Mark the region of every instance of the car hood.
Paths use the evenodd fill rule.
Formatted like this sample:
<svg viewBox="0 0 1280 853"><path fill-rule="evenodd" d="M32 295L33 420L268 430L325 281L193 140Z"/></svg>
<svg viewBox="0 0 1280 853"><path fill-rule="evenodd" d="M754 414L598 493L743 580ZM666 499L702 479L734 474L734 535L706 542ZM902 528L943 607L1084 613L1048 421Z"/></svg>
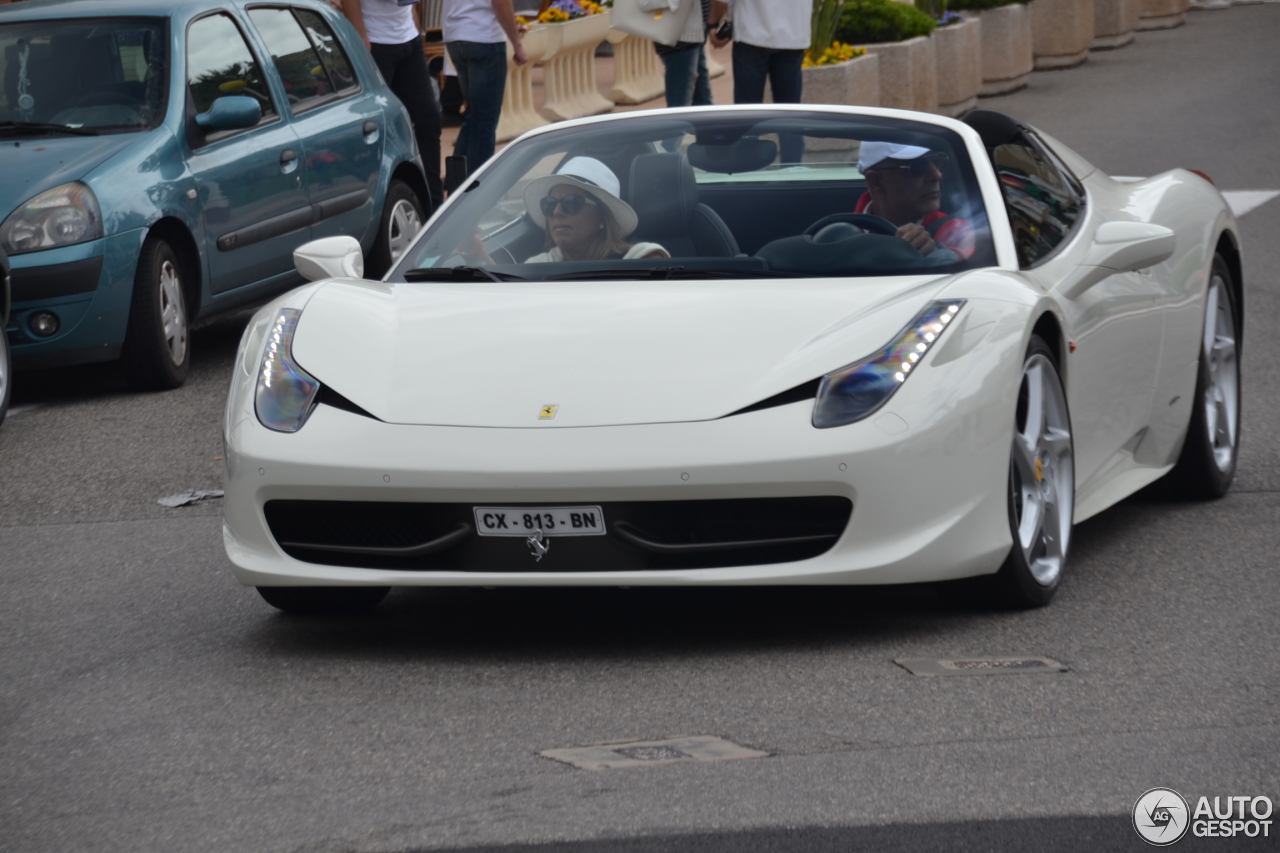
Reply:
<svg viewBox="0 0 1280 853"><path fill-rule="evenodd" d="M722 281L609 282L405 283L336 280L322 287L308 301L296 329L292 352L298 364L324 384L382 420L393 423L516 428L576 427L705 420L722 417L857 360L885 345L948 280L935 275L891 278ZM558 406L553 419L539 419L543 406Z"/></svg>
<svg viewBox="0 0 1280 853"><path fill-rule="evenodd" d="M5 138L0 141L0 150L4 151L5 168L0 169L0 222L22 204L41 192L68 182L79 180L112 156L138 139L138 133L124 133L86 137L58 137L41 139L23 138Z"/></svg>

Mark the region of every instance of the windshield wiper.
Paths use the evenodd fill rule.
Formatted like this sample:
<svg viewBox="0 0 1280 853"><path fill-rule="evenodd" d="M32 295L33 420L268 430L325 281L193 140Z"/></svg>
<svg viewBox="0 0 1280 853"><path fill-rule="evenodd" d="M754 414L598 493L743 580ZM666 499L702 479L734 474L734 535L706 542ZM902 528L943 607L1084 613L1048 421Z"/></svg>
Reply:
<svg viewBox="0 0 1280 853"><path fill-rule="evenodd" d="M7 131L14 131L35 133L50 132L64 133L82 136L93 136L100 135L98 131L86 128L78 128L63 124L13 121L2 121L0 125L0 133Z"/></svg>
<svg viewBox="0 0 1280 853"><path fill-rule="evenodd" d="M810 275L761 269L689 269L677 266L648 269L617 269L574 272L550 276L546 280L606 279L657 280L711 278L719 279L758 278L804 278Z"/></svg>
<svg viewBox="0 0 1280 853"><path fill-rule="evenodd" d="M434 267L410 269L404 273L405 280L410 282L434 280L487 280L495 282L514 281L523 281L528 280L518 276L505 273L496 273L481 267L456 266L452 267Z"/></svg>

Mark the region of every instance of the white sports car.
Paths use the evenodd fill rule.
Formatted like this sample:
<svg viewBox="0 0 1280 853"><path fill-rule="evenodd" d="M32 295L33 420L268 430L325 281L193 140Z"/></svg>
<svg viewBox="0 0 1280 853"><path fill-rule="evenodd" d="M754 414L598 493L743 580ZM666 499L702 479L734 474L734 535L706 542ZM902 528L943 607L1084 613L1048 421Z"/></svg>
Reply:
<svg viewBox="0 0 1280 853"><path fill-rule="evenodd" d="M375 605L392 586L643 586L949 582L941 589L1027 607L1048 603L1064 576L1073 525L1161 478L1171 492L1205 499L1223 495L1233 478L1238 441L1241 266L1237 224L1219 192L1202 175L1178 169L1144 179L1108 177L1051 137L998 112L974 111L963 120L885 109L792 105L633 112L559 124L522 136L459 187L382 282L364 280L358 244L339 237L304 245L294 257L311 282L259 311L243 337L226 411L225 546L239 580L285 611L348 610Z"/></svg>

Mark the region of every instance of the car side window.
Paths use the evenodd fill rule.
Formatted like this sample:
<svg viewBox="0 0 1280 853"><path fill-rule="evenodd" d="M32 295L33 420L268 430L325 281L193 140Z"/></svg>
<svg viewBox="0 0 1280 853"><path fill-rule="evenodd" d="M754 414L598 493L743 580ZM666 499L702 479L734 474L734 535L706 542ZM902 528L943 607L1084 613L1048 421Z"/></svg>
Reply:
<svg viewBox="0 0 1280 853"><path fill-rule="evenodd" d="M1035 265L1055 250L1073 229L1083 210L1083 199L1073 182L1037 143L1023 135L1017 141L996 147L992 155L1012 228L1020 266L1024 269Z"/></svg>
<svg viewBox="0 0 1280 853"><path fill-rule="evenodd" d="M358 89L360 84L352 65L333 31L319 13L310 10L294 9L299 22L303 27L320 57L336 91L340 93Z"/></svg>
<svg viewBox="0 0 1280 853"><path fill-rule="evenodd" d="M218 98L230 95L250 96L259 102L264 119L275 118L277 114L262 72L239 29L229 16L219 13L202 18L193 23L188 30L188 87L196 114L207 112Z"/></svg>
<svg viewBox="0 0 1280 853"><path fill-rule="evenodd" d="M294 114L303 111L335 91L325 67L311 42L290 10L281 8L253 8L247 14L267 47L283 84L290 109Z"/></svg>

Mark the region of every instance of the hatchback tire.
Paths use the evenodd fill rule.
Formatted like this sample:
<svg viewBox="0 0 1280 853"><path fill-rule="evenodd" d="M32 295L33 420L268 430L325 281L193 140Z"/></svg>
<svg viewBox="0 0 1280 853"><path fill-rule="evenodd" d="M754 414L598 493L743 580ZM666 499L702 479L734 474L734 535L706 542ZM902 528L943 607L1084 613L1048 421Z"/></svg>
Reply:
<svg viewBox="0 0 1280 853"><path fill-rule="evenodd" d="M257 587L258 592L267 603L284 612L303 615L349 615L371 609L380 603L390 592L390 587Z"/></svg>
<svg viewBox="0 0 1280 853"><path fill-rule="evenodd" d="M426 219L422 203L411 187L398 179L393 179L389 183L377 237L369 259L368 275L373 278L380 278L397 263L410 246Z"/></svg>
<svg viewBox="0 0 1280 853"><path fill-rule="evenodd" d="M3 327L3 316L0 312L0 423L3 423L8 411L12 395L12 367L11 356L6 333Z"/></svg>
<svg viewBox="0 0 1280 853"><path fill-rule="evenodd" d="M189 339L189 319L186 305L185 274L189 267L170 243L153 233L143 244L136 273L127 330L121 358L121 366L128 384L136 390L164 390L178 387L184 383L188 375L190 354Z"/></svg>

